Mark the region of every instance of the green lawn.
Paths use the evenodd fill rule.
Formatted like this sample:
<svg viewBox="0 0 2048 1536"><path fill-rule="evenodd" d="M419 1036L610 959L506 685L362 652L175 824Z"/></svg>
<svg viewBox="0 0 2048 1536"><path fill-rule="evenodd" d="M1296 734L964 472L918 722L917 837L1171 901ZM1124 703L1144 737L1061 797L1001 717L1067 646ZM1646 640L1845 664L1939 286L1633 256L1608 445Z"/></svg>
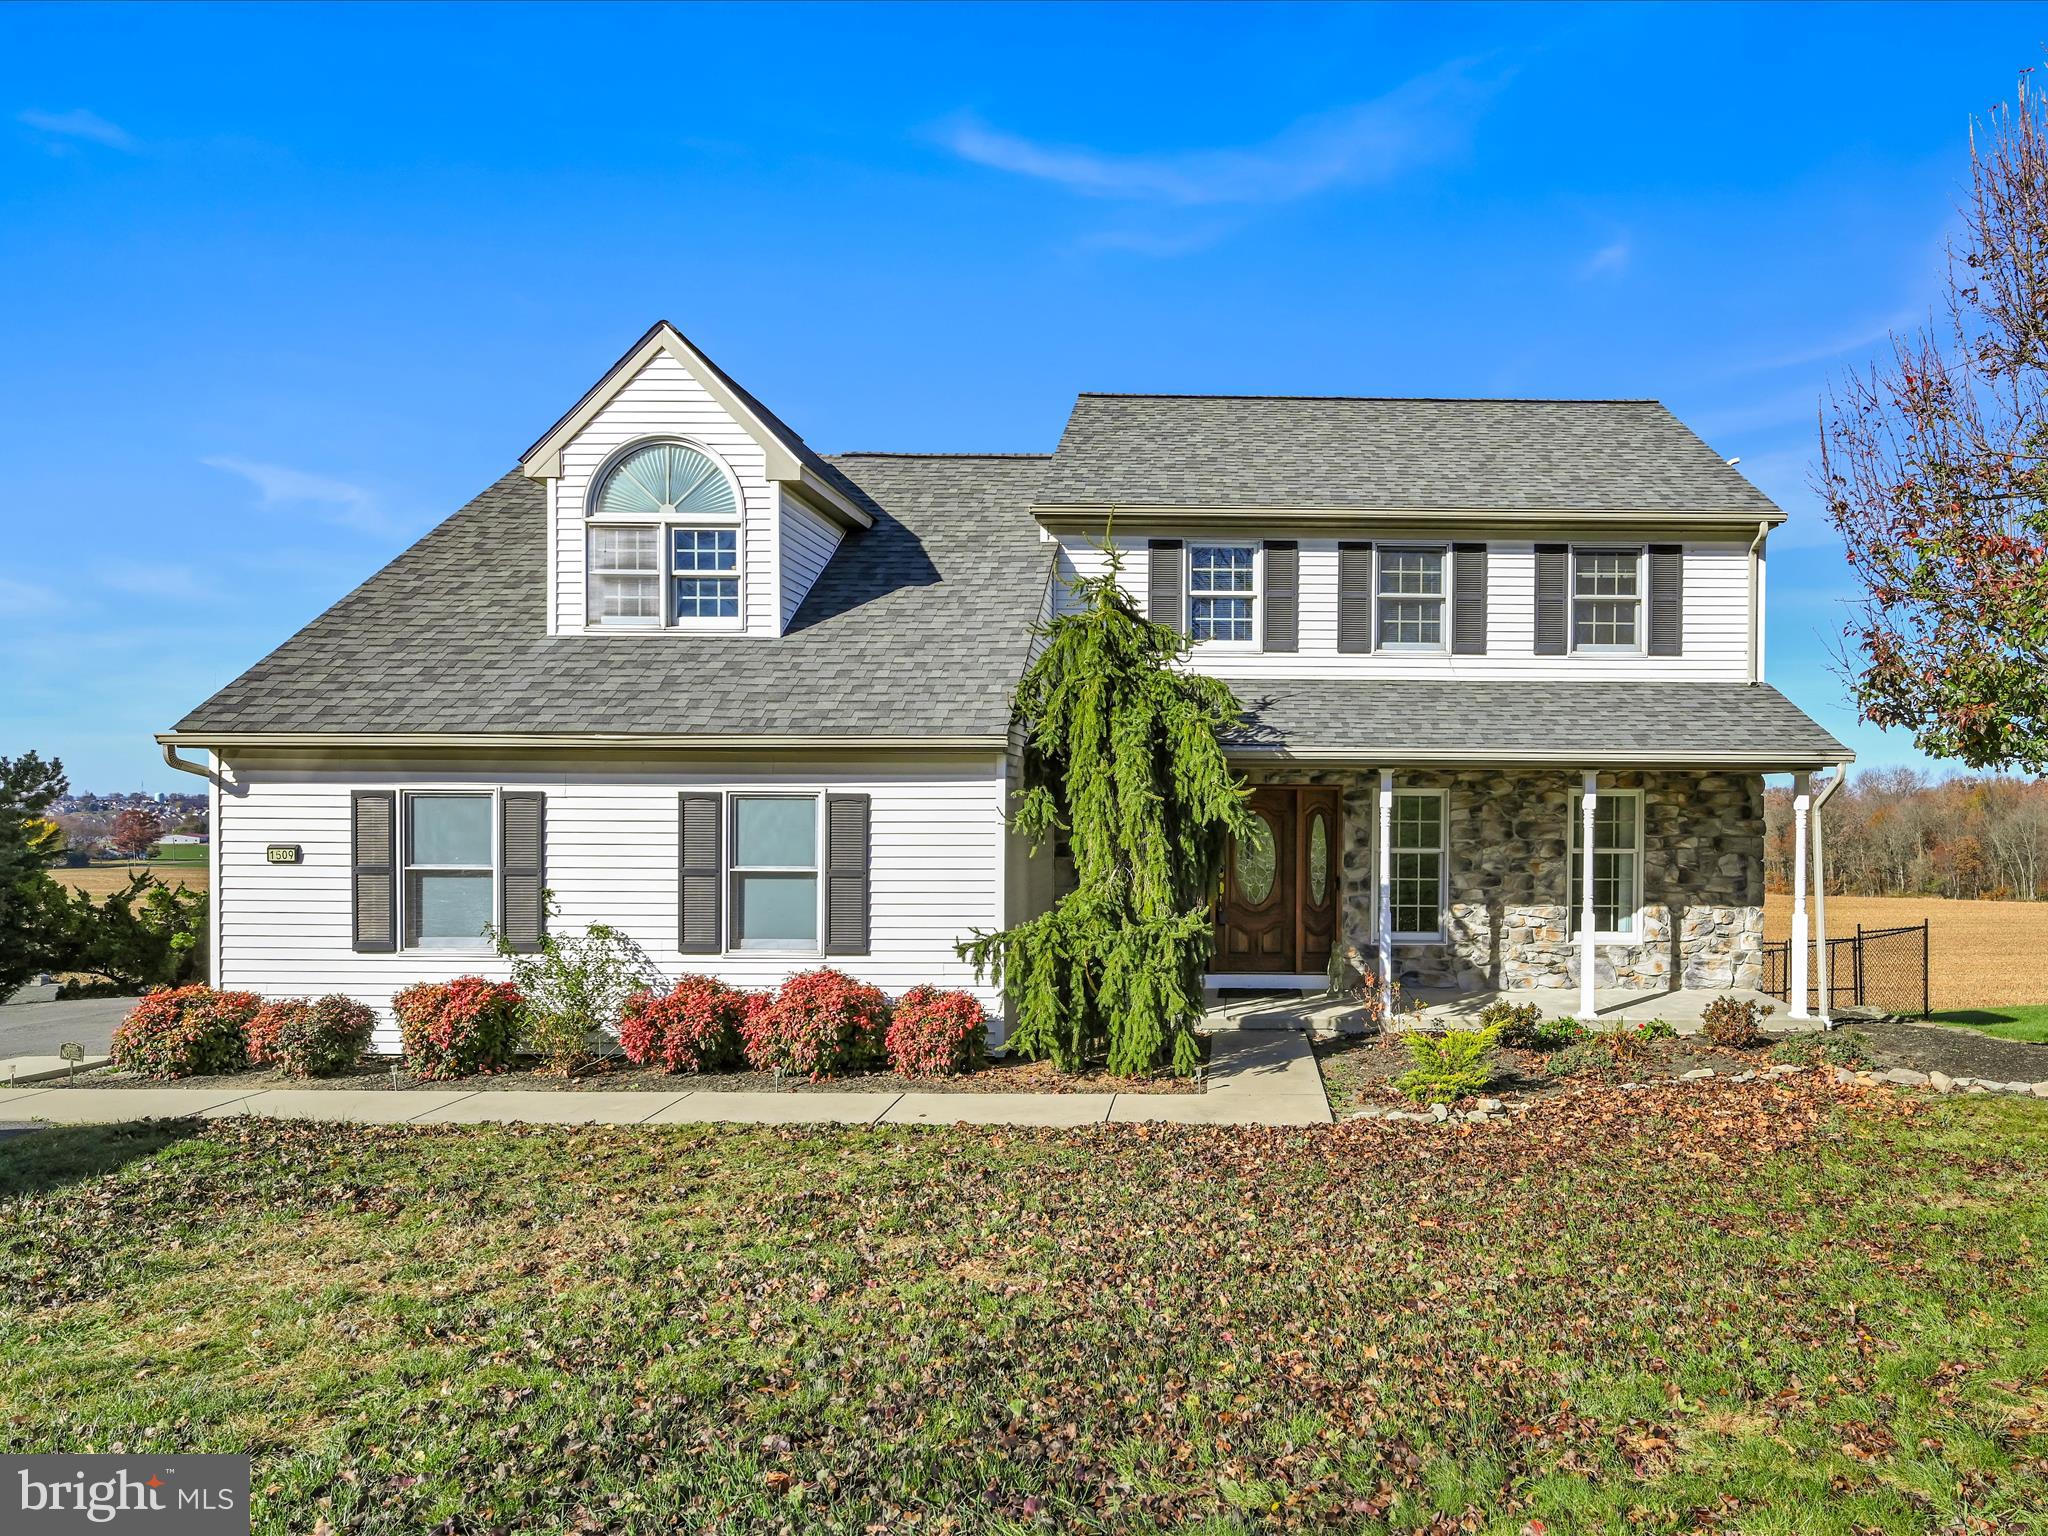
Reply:
<svg viewBox="0 0 2048 1536"><path fill-rule="evenodd" d="M209 849L204 845L188 844L158 845L149 862L159 864L192 865L196 864L203 865L208 862Z"/></svg>
<svg viewBox="0 0 2048 1536"><path fill-rule="evenodd" d="M2027 1042L2048 1043L2048 1003L1988 1009L1970 1009L1936 1013L1931 1016L1934 1022L1975 1028L1998 1037Z"/></svg>
<svg viewBox="0 0 2048 1536"><path fill-rule="evenodd" d="M1799 1085L1605 1092L1464 1133L1364 1124L1303 1131L348 1128L258 1122L49 1132L0 1144L0 1450L139 1448L251 1451L257 1532L865 1531L1452 1530L1833 1532L2042 1531L2048 1495L2048 1105L2004 1099L1924 1102Z"/></svg>

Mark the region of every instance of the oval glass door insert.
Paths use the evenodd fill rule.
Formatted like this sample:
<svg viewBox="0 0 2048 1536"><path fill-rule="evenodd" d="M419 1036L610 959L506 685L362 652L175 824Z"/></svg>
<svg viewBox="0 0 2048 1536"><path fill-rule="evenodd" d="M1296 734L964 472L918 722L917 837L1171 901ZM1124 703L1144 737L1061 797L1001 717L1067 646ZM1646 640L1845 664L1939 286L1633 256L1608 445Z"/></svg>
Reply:
<svg viewBox="0 0 2048 1536"><path fill-rule="evenodd" d="M1309 889L1310 905L1320 908L1325 904L1329 880L1329 838L1327 818L1320 810L1312 814L1308 839Z"/></svg>
<svg viewBox="0 0 2048 1536"><path fill-rule="evenodd" d="M1251 827L1238 841L1236 855L1237 880L1241 899L1253 907L1263 905L1272 894L1276 877L1276 842L1272 827L1263 816L1255 816Z"/></svg>

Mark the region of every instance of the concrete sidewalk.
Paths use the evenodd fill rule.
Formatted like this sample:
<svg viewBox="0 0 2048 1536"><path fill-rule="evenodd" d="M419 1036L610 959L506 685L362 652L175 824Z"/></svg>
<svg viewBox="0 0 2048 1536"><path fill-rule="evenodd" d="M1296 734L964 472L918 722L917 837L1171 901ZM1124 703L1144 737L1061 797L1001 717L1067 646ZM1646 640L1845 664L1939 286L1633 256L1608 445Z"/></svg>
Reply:
<svg viewBox="0 0 2048 1536"><path fill-rule="evenodd" d="M1310 1044L1303 1035L1227 1033L1215 1035L1206 1094L859 1093L855 1092L784 1093L707 1091L581 1092L448 1088L392 1090L123 1088L0 1086L0 1125L111 1123L152 1118L259 1116L366 1124L552 1123L557 1124L951 1124L1053 1126L1138 1122L1262 1126L1329 1125L1331 1115ZM5 1083L7 1062L0 1061L0 1085Z"/></svg>

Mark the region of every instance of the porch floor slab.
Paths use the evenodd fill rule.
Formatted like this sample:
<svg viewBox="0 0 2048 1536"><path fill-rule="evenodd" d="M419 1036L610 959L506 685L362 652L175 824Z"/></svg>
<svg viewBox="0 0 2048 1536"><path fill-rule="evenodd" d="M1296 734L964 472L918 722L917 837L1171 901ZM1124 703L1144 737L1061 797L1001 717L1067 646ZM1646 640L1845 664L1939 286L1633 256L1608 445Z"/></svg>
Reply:
<svg viewBox="0 0 2048 1536"><path fill-rule="evenodd" d="M1765 1033L1801 1033L1822 1028L1819 1019L1790 1019L1784 1002L1748 989L1679 989L1657 992L1622 989L1595 989L1596 1012L1591 1021L1581 1017L1581 997L1576 988L1470 992L1419 989L1402 994L1412 1010L1405 1017L1420 1017L1425 1024L1441 1027L1470 1026L1491 1003L1536 1004L1546 1017L1570 1016L1605 1025L1636 1024L1661 1017L1683 1035L1700 1030L1704 1008L1717 997L1733 996L1769 1006L1772 1011L1764 1026ZM1210 1010L1205 1027L1213 1031L1288 1032L1322 1035L1363 1033L1367 1026L1364 1011L1354 1002L1318 993L1232 1000Z"/></svg>

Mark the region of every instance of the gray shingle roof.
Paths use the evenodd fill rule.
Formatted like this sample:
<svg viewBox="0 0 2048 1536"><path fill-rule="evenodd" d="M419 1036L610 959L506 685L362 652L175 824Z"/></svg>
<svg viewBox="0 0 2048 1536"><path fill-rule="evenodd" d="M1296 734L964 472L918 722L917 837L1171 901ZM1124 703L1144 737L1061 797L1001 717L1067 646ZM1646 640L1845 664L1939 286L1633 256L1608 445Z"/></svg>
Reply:
<svg viewBox="0 0 2048 1536"><path fill-rule="evenodd" d="M894 737L1003 735L1052 562L1028 510L1045 458L841 458L835 465L877 519L874 528L848 534L782 638L545 635L545 498L541 483L510 473L177 724L179 733L805 735Z"/></svg>
<svg viewBox="0 0 2048 1536"><path fill-rule="evenodd" d="M1639 681L1498 681L1318 678L1314 679L1234 679L1231 686L1246 709L1246 727L1232 738L1230 746L1311 755L1316 752L1381 753L1390 761L1549 761L1570 757L1593 769L1647 759L1788 768L1850 759L1854 754L1772 687L1731 682Z"/></svg>
<svg viewBox="0 0 2048 1536"><path fill-rule="evenodd" d="M1386 512L1448 510L1778 513L1776 506L1656 401L1477 400L1103 395L1079 396L1039 495L1040 505L1320 508Z"/></svg>

